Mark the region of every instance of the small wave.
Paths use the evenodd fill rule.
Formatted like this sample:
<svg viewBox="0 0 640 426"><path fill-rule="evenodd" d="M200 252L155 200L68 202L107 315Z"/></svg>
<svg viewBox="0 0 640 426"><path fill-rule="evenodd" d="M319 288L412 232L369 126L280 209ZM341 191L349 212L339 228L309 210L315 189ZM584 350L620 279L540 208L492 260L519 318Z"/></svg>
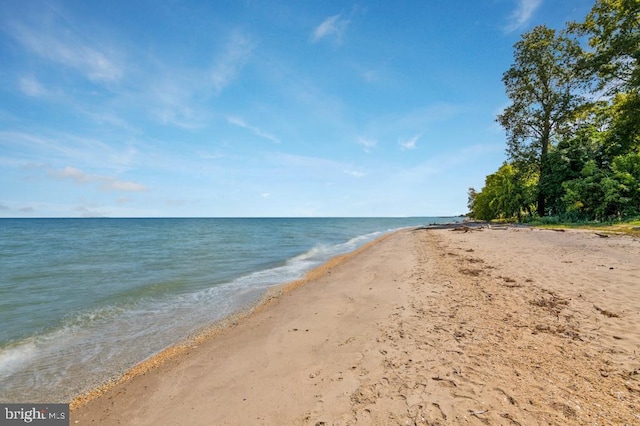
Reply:
<svg viewBox="0 0 640 426"><path fill-rule="evenodd" d="M377 238L386 232L374 232L352 238L345 242L331 245L323 244L318 244L305 252L289 259L282 265L272 268L255 272L235 280L235 284L240 287L247 287L263 289L276 285L302 278L306 272L326 262L331 258L337 255L348 253Z"/></svg>
<svg viewBox="0 0 640 426"><path fill-rule="evenodd" d="M205 327L256 301L270 287L302 278L306 272L326 262L334 256L350 252L390 231L366 233L335 244L318 244L269 268L252 272L231 280L194 291L167 293L167 289L174 291L178 285L173 281L167 281L161 289L132 289L127 294L126 303L122 297L105 300L109 305L84 310L65 317L57 328L41 335L33 336L0 349L0 401L23 400L26 394L32 399L51 400L63 400L96 385L118 373L123 372L137 363L172 344L189 337L200 327Z"/></svg>
<svg viewBox="0 0 640 426"><path fill-rule="evenodd" d="M0 349L0 379L3 379L7 377L14 371L31 362L36 357L38 350L34 338L31 337L22 341L9 345L4 348Z"/></svg>

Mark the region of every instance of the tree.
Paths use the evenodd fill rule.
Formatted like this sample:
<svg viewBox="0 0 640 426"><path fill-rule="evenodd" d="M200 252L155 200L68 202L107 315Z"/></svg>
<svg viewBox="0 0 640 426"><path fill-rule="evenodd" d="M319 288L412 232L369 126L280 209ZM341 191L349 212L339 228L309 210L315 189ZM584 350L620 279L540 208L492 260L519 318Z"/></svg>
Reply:
<svg viewBox="0 0 640 426"><path fill-rule="evenodd" d="M480 192L476 192L474 188L469 188L469 200L468 207L471 209L471 217L482 220L491 220L497 218L508 218L517 217L521 219L523 211L529 211L529 207L533 201L532 188L535 184L535 179L525 179L523 174L513 164L505 163L494 173L486 177L484 186Z"/></svg>
<svg viewBox="0 0 640 426"><path fill-rule="evenodd" d="M612 165L613 177L615 185L614 190L616 193L619 210L618 215L622 217L628 217L640 214L640 151L638 152L631 152L614 158Z"/></svg>
<svg viewBox="0 0 640 426"><path fill-rule="evenodd" d="M578 178L564 182L565 194L563 198L566 203L568 213L576 215L581 219L590 219L603 220L634 216L640 213L640 152L630 152L614 158L610 167L599 167L595 160L588 160Z"/></svg>
<svg viewBox="0 0 640 426"><path fill-rule="evenodd" d="M467 206L469 210L471 216L473 216L474 207L476 202L477 192L474 187L470 187L468 190L468 197Z"/></svg>
<svg viewBox="0 0 640 426"><path fill-rule="evenodd" d="M588 36L589 50L585 52L581 65L582 70L588 75L594 75L599 79L598 89L606 89L608 95L622 91L638 93L640 89L640 0L597 0L584 22L570 24L570 31L581 36Z"/></svg>
<svg viewBox="0 0 640 426"><path fill-rule="evenodd" d="M594 219L601 220L607 216L607 206L605 201L605 190L602 182L607 178L607 174L596 164L595 160L589 160L585 165L578 178L564 182L565 194L563 198L567 206L566 210L568 214L578 219Z"/></svg>
<svg viewBox="0 0 640 426"><path fill-rule="evenodd" d="M640 147L640 94L623 93L625 94L616 94L610 101L610 108L606 111L608 120L607 125L603 132L606 136L603 148L603 156L610 161L616 156L625 154L639 147Z"/></svg>
<svg viewBox="0 0 640 426"><path fill-rule="evenodd" d="M601 145L597 142L600 134L592 125L586 125L576 131L574 135L559 142L556 148L549 153L547 159L547 172L538 185L539 191L545 194L547 207L553 215L565 215L569 209L564 199L566 188L562 183L580 178L587 162L595 159Z"/></svg>
<svg viewBox="0 0 640 426"><path fill-rule="evenodd" d="M512 102L497 119L507 133L507 152L511 159L522 169L530 169L538 174L543 181L547 172L546 158L554 141L569 130L568 124L576 112L585 102L577 93L582 82L575 78L575 64L580 55L580 49L576 41L562 35L557 35L555 30L542 26L538 26L529 32L524 34L521 40L515 44L514 63L503 75L506 93ZM540 216L546 215L545 194L539 190L537 198L537 209Z"/></svg>

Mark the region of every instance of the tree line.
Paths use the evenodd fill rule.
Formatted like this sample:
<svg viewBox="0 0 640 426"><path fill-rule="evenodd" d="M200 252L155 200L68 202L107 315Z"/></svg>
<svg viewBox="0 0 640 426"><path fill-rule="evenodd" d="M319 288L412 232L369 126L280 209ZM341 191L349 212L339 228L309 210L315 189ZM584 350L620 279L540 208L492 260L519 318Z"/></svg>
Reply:
<svg viewBox="0 0 640 426"><path fill-rule="evenodd" d="M503 80L510 105L496 118L507 134L507 161L494 173L486 177L485 185L479 192L470 187L468 205L471 217L483 220L556 216L568 221L596 220L600 221L640 216L640 30L640 0L597 0L583 22L570 22L560 31L541 25L524 34L514 46L514 62L504 74Z"/></svg>

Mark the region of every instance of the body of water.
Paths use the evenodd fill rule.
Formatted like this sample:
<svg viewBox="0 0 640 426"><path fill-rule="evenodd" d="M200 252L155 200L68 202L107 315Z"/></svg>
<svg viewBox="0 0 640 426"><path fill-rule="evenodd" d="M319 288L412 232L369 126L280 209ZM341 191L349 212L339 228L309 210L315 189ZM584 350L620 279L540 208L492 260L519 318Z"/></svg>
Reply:
<svg viewBox="0 0 640 426"><path fill-rule="evenodd" d="M72 397L116 376L167 347L181 341L258 300L269 287L297 279L335 255L346 253L393 230L455 220L451 218L366 218L248 219L0 219L0 402L68 402Z"/></svg>

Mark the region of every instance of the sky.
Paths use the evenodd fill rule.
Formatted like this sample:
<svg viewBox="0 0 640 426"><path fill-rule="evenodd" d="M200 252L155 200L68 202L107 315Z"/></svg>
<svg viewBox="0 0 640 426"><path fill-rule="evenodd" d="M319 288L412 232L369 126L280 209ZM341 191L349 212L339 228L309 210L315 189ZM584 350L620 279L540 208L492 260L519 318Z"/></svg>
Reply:
<svg viewBox="0 0 640 426"><path fill-rule="evenodd" d="M559 30L568 21L583 20L594 0L551 0L291 1L125 0L93 1L3 0L0 4L0 217L297 217L446 216L466 213L468 187L482 188L486 175L495 172L505 160L505 134L494 119L509 104L501 78L513 61L513 46L524 33L540 23Z"/></svg>

